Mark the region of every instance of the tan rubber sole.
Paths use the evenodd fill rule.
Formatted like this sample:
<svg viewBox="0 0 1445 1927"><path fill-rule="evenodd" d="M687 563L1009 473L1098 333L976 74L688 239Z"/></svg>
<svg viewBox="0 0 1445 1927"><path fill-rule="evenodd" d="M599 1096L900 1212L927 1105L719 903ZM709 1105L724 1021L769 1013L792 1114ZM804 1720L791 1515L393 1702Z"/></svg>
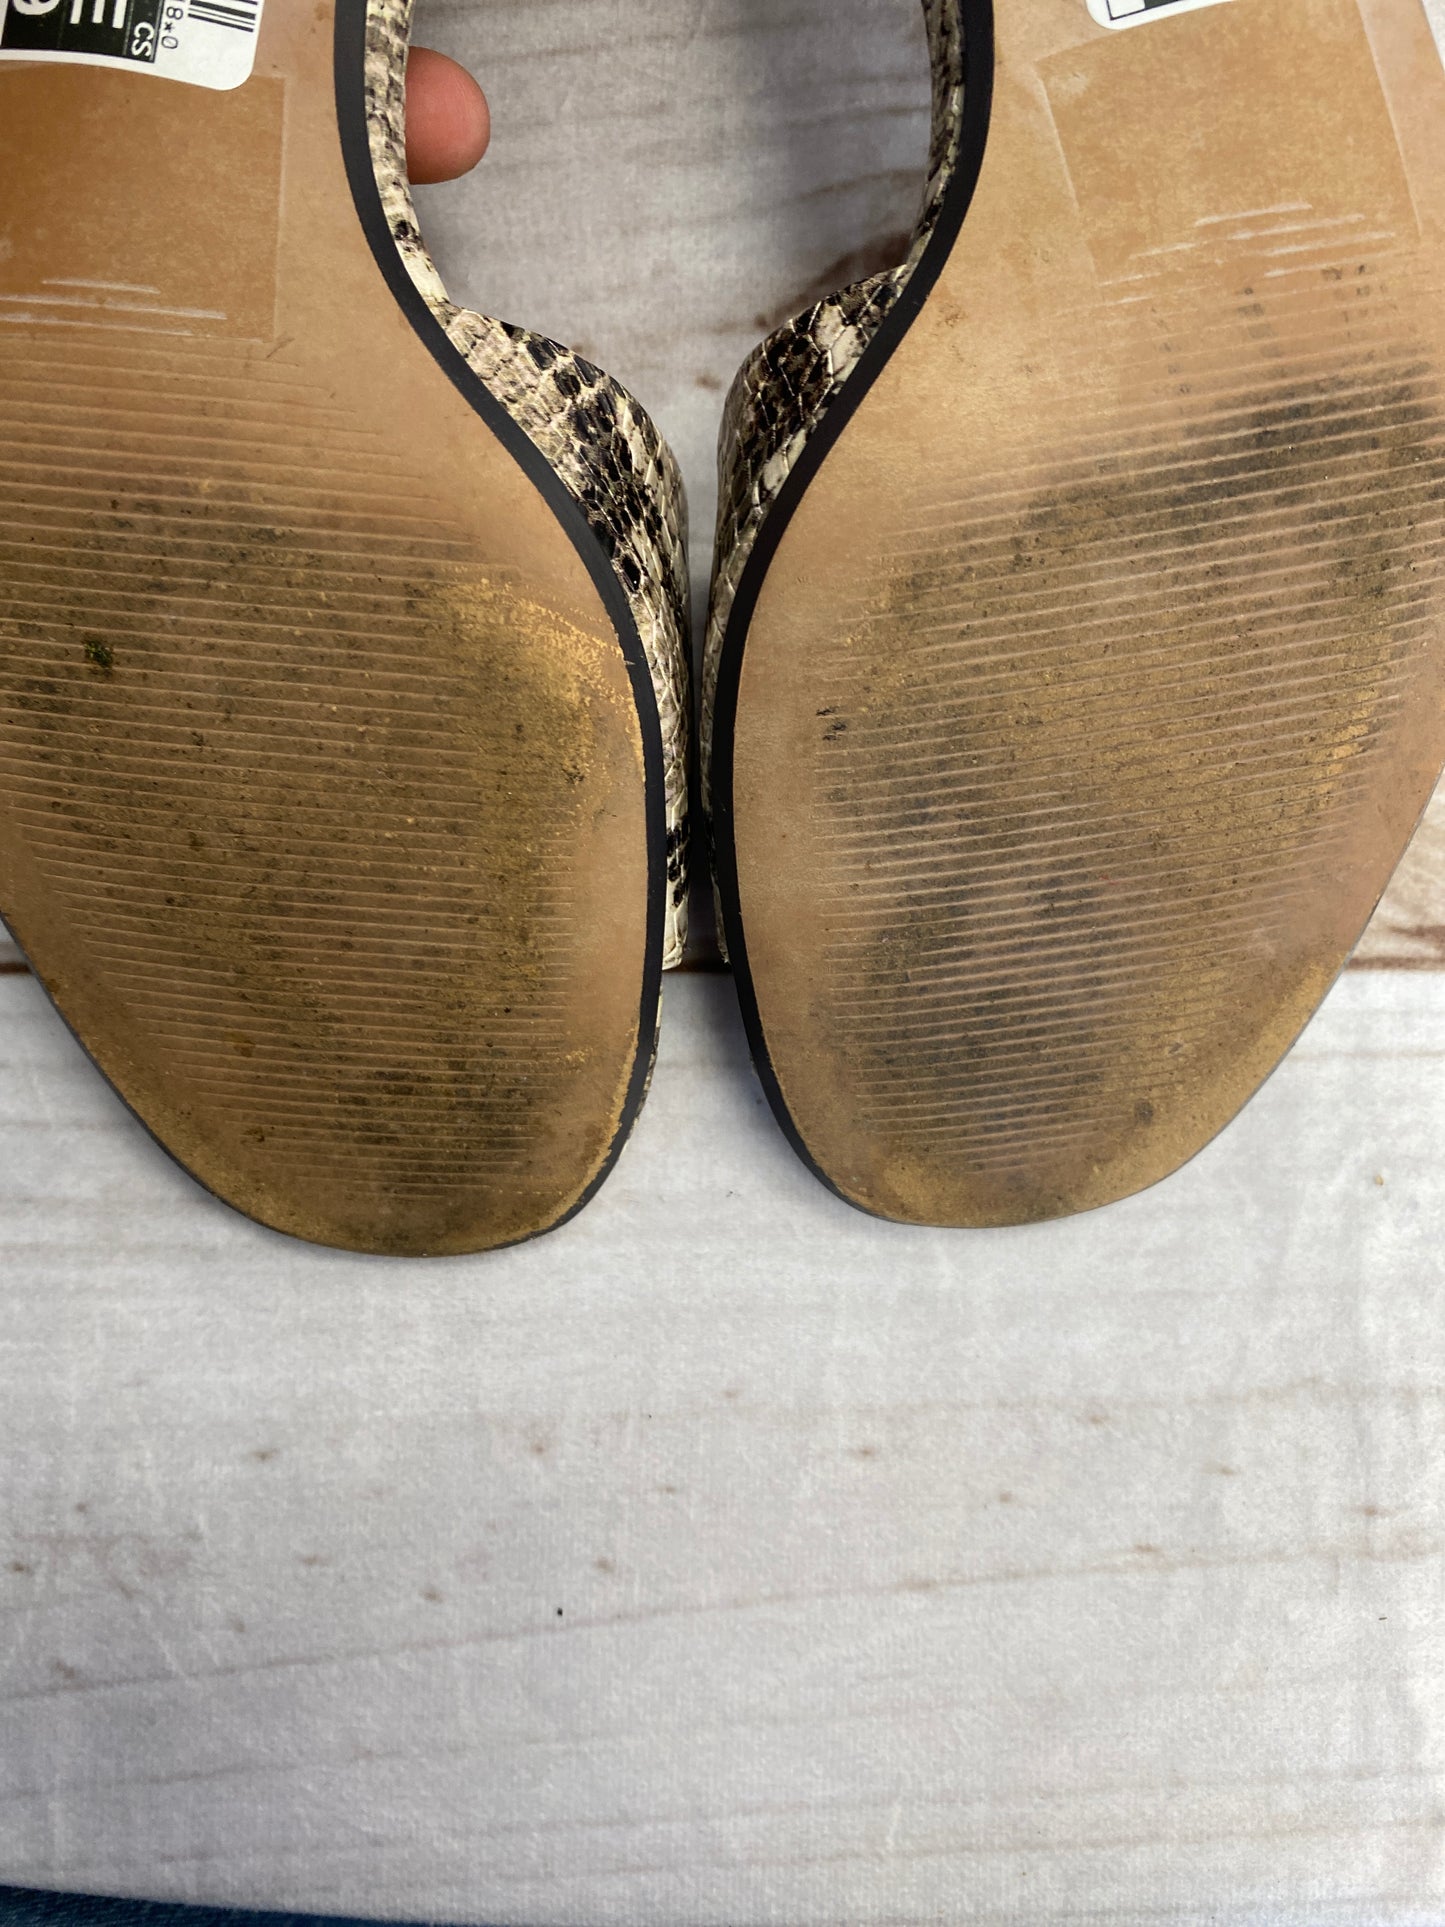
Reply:
<svg viewBox="0 0 1445 1927"><path fill-rule="evenodd" d="M512 1243L556 1224L604 1177L642 1098L655 1033L664 899L661 753L655 704L625 606L556 480L483 394L454 385L444 344L390 250L364 152L359 5L268 0L255 79L229 95L113 71L0 63L0 775L0 910L86 1049L161 1142L211 1191L262 1222L313 1241L380 1253L453 1253Z"/></svg>
<svg viewBox="0 0 1445 1927"><path fill-rule="evenodd" d="M891 1219L996 1226L1105 1205L1167 1176L1213 1138L1275 1067L1349 956L1407 843L1445 759L1445 76L1418 0L1235 0L1116 31L1094 25L1082 0L997 0L993 117L973 204L919 316L859 371L865 391L742 596L725 653L719 716L723 898L755 1050L778 1113L813 1166L849 1200Z"/></svg>

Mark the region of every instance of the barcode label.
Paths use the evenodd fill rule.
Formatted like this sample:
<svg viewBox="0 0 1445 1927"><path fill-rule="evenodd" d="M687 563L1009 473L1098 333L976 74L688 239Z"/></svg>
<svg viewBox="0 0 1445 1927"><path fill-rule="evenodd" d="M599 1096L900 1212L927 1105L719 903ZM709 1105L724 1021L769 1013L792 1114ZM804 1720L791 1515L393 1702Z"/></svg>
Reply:
<svg viewBox="0 0 1445 1927"><path fill-rule="evenodd" d="M260 0L233 0L233 4L220 4L213 0L192 0L187 10L189 19L248 33L255 33L260 10Z"/></svg>
<svg viewBox="0 0 1445 1927"><path fill-rule="evenodd" d="M1099 25L1116 28L1132 27L1163 16L1197 10L1206 6L1221 4L1223 0L1088 0L1089 14Z"/></svg>
<svg viewBox="0 0 1445 1927"><path fill-rule="evenodd" d="M251 77L264 0L0 0L0 59L57 62L153 72L162 77L224 92L238 87Z"/></svg>

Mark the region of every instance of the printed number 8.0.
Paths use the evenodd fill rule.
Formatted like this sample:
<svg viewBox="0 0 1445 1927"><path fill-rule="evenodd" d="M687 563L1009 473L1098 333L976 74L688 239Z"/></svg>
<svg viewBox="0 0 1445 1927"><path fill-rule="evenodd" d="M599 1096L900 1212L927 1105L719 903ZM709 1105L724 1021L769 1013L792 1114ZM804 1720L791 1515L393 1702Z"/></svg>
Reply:
<svg viewBox="0 0 1445 1927"><path fill-rule="evenodd" d="M185 6L174 4L167 4L163 10L164 20L169 23L172 29L180 24L185 18ZM175 31L169 30L161 34L160 45L167 50L176 50L180 43Z"/></svg>

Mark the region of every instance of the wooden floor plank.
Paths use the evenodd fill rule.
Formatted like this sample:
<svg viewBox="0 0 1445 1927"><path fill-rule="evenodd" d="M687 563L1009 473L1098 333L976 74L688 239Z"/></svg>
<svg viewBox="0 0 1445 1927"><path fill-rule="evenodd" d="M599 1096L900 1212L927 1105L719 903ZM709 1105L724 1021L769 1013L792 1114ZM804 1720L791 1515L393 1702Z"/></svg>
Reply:
<svg viewBox="0 0 1445 1927"><path fill-rule="evenodd" d="M1236 1127L1172 1185L1073 1225L973 1237L896 1230L850 1213L794 1163L759 1103L725 978L673 980L654 1097L617 1176L583 1220L539 1247L431 1268L364 1263L284 1243L195 1193L97 1081L27 978L0 981L0 1876L20 1881L468 1921L597 1922L1196 1920L1244 1922L1406 1918L1405 1905L1443 1908L1438 1691L1445 1575L1441 1321L1445 1010L1435 975L1372 973L1344 982L1295 1056Z"/></svg>

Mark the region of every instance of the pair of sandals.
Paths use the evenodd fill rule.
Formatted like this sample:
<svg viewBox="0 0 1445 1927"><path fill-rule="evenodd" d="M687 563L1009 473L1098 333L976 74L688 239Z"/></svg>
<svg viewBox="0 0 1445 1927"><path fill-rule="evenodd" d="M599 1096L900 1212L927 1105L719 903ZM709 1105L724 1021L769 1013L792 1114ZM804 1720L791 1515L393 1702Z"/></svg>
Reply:
<svg viewBox="0 0 1445 1927"><path fill-rule="evenodd" d="M698 757L722 924L762 1082L796 1149L844 1198L885 1218L962 1227L1035 1221L1108 1203L1161 1179L1205 1145L1277 1064L1348 957L1428 801L1445 753L1445 76L1419 0L925 0L937 90L926 210L905 263L822 303L757 350L729 399ZM442 1255L516 1243L572 1217L605 1181L645 1098L664 974L685 944L691 743L684 493L675 461L638 403L571 351L450 304L420 240L405 175L403 112L409 0L127 0L91 12L11 3L0 41L0 910L89 1054L165 1147L214 1194L285 1233L353 1250Z"/></svg>

